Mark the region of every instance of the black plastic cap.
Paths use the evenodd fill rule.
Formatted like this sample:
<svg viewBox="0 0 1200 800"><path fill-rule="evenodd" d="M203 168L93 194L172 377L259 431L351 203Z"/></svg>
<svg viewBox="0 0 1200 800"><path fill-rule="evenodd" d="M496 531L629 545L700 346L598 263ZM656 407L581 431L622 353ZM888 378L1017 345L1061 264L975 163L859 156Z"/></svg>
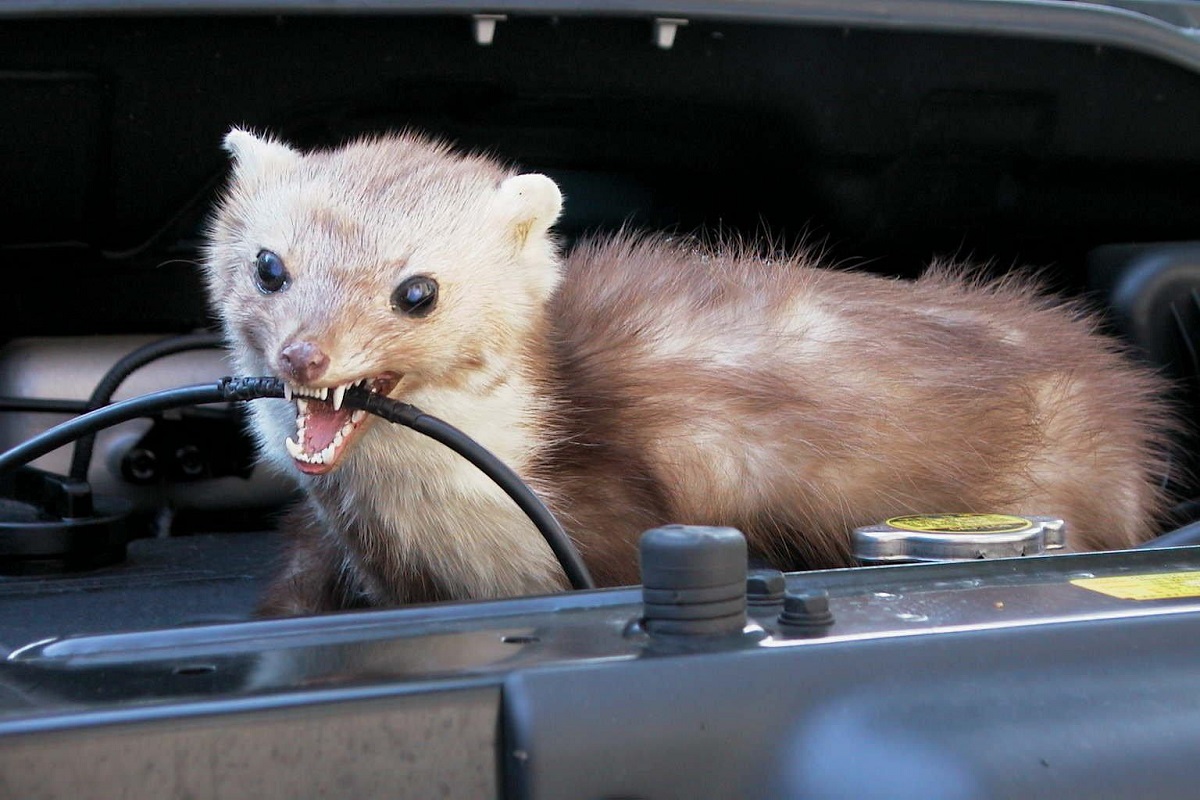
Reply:
<svg viewBox="0 0 1200 800"><path fill-rule="evenodd" d="M747 547L743 534L736 528L680 525L668 525L646 531L642 536L640 545L642 582L645 587L669 589L698 589L744 581L746 577Z"/></svg>
<svg viewBox="0 0 1200 800"><path fill-rule="evenodd" d="M93 497L89 484L24 465L0 480L0 575L41 575L94 569L118 563L125 558L132 509L126 501L113 497Z"/></svg>
<svg viewBox="0 0 1200 800"><path fill-rule="evenodd" d="M649 634L694 635L722 635L739 632L745 627L747 546L743 534L735 528L700 526L669 525L645 531L640 544L644 608L643 626Z"/></svg>

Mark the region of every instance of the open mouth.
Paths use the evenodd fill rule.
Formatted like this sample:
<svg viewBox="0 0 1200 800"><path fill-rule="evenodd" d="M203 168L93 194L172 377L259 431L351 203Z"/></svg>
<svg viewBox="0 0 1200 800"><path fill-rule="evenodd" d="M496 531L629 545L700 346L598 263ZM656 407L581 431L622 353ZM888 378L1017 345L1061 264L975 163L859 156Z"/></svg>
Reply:
<svg viewBox="0 0 1200 800"><path fill-rule="evenodd" d="M285 397L295 402L297 410L295 438L289 437L285 440L285 447L301 471L307 474L323 474L334 468L350 444L366 428L370 415L361 410L342 407L346 391L354 385L385 396L398 384L399 376L391 372L379 376L365 378L331 387L314 387L285 383Z"/></svg>

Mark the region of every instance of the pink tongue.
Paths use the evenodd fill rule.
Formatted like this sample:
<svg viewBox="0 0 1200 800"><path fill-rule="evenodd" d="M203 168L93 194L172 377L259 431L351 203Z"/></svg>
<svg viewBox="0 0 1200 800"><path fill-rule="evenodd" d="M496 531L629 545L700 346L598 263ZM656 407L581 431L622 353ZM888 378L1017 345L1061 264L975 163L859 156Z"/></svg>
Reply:
<svg viewBox="0 0 1200 800"><path fill-rule="evenodd" d="M346 409L334 411L331 404L309 401L305 423L305 439L303 443L306 452L316 453L325 449L333 440L337 432L344 426L350 415L350 411Z"/></svg>

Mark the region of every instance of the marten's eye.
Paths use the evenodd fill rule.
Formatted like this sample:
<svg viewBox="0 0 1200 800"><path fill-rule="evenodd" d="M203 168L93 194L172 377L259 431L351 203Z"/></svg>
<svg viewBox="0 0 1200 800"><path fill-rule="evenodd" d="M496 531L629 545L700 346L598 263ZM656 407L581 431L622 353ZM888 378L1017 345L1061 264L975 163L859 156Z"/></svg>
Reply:
<svg viewBox="0 0 1200 800"><path fill-rule="evenodd" d="M276 293L286 288L290 282L290 276L280 257L272 251L262 250L257 255L255 265L255 282L262 293Z"/></svg>
<svg viewBox="0 0 1200 800"><path fill-rule="evenodd" d="M391 300L391 306L393 310L415 317L425 317L436 307L438 288L437 282L429 276L418 275L407 278L401 282L392 293Z"/></svg>

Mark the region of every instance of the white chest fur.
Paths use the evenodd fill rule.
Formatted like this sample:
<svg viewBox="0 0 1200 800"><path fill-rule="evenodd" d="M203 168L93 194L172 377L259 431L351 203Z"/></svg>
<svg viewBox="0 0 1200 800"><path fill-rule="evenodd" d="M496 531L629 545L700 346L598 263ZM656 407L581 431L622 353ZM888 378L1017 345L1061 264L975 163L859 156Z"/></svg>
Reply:
<svg viewBox="0 0 1200 800"><path fill-rule="evenodd" d="M376 420L335 472L313 480L314 498L321 507L326 523L344 536L368 574L376 576L384 588L403 582L402 565L418 565L455 595L484 598L551 592L564 588L562 572L544 539L512 499L474 465L438 442L400 426ZM537 436L527 394L508 384L482 397L447 391L412 398L423 408L438 407L440 416L473 437L519 473L536 450Z"/></svg>

